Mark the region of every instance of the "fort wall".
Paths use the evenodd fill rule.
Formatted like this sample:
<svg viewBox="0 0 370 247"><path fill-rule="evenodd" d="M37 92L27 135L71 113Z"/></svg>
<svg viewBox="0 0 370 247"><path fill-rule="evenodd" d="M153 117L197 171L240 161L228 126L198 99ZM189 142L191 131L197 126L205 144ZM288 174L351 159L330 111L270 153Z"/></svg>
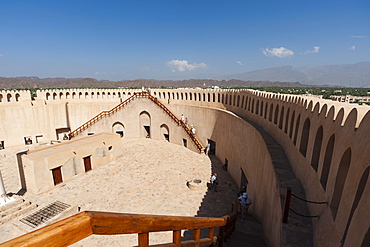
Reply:
<svg viewBox="0 0 370 247"><path fill-rule="evenodd" d="M274 195L274 185L264 189L261 181L274 178L268 173L273 168L255 167L259 164L265 164L269 167L268 161L262 159L265 155L264 148L255 143L251 144L244 139L255 134L239 116L246 118L260 126L277 140L284 149L294 171L304 187L307 199L311 201L324 201L329 204L308 204L311 215L317 215L321 217L313 218L315 246L337 246L342 242L343 246L360 246L365 238L369 238L370 198L369 174L370 160L370 118L369 107L300 96L277 94L243 89L237 90L158 89L151 90L151 94L168 107L178 118L182 113L189 118L189 124L194 124L199 138L204 146L208 138L216 141L216 155L222 160L227 159L229 163L229 170L236 182L240 183L240 167L246 173L250 184L251 194L255 193L257 202L251 209L257 216L269 214L278 223L281 212L276 211L278 207L266 206L267 195ZM0 115L2 120L0 124L0 141L5 141L5 147L10 146L24 145L26 135L36 139L36 135L42 135L47 139L57 138L56 129L74 129L103 110L108 110L126 98L133 94L135 90L114 89L108 90L72 89L70 90L45 90L38 92L37 101L23 100L27 95L20 94L19 101L4 102L5 96L0 104ZM161 110L153 104L145 103L145 99L140 99L141 107L138 101L126 106L133 108L136 116L131 116L129 109L122 110L120 117L102 122L88 130L92 132L107 131L107 126L114 132L112 121L125 120L123 124L126 136L143 136L138 124L129 123L140 123L140 112L145 111L153 118L153 125L158 129L152 132L152 138L163 138L159 126L166 124L170 131L170 141L181 145L181 132L169 121L155 117ZM265 231L272 241L278 239L273 232L278 226L273 225L269 231L263 216ZM16 90L11 97L16 98ZM258 140L256 136L250 140ZM258 210L268 210L263 213ZM265 190L271 190L268 194Z"/></svg>

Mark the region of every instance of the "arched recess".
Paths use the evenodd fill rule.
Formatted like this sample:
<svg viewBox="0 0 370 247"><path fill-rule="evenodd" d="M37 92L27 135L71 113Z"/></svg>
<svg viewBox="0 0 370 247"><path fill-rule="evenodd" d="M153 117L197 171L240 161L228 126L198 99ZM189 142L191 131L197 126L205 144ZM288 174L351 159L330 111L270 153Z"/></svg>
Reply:
<svg viewBox="0 0 370 247"><path fill-rule="evenodd" d="M282 106L281 113L280 114L279 127L281 130L283 126L284 112L284 106Z"/></svg>
<svg viewBox="0 0 370 247"><path fill-rule="evenodd" d="M168 126L166 124L162 124L160 127L160 130L164 140L168 141L169 143L170 139L169 129Z"/></svg>
<svg viewBox="0 0 370 247"><path fill-rule="evenodd" d="M259 100L257 100L256 103L256 107L255 114L257 114L258 116L259 112L259 106L260 108L259 104Z"/></svg>
<svg viewBox="0 0 370 247"><path fill-rule="evenodd" d="M264 103L261 99L260 113L261 118L263 115L263 109Z"/></svg>
<svg viewBox="0 0 370 247"><path fill-rule="evenodd" d="M294 121L295 115L295 111L293 111L290 124L289 137L292 138L293 134Z"/></svg>
<svg viewBox="0 0 370 247"><path fill-rule="evenodd" d="M12 96L9 92L7 95L7 102L11 102L12 100Z"/></svg>
<svg viewBox="0 0 370 247"><path fill-rule="evenodd" d="M302 131L300 146L299 150L304 157L306 157L308 141L309 137L310 127L310 122L309 118L307 118L304 123Z"/></svg>
<svg viewBox="0 0 370 247"><path fill-rule="evenodd" d="M315 138L313 151L311 159L311 165L313 169L317 172L319 160L320 155L321 151L322 142L323 134L323 128L321 125L317 130Z"/></svg>
<svg viewBox="0 0 370 247"><path fill-rule="evenodd" d="M267 119L268 105L267 101L265 104L264 117L264 119Z"/></svg>
<svg viewBox="0 0 370 247"><path fill-rule="evenodd" d="M240 95L238 95L237 98L237 107L239 107L240 103Z"/></svg>
<svg viewBox="0 0 370 247"><path fill-rule="evenodd" d="M255 105L254 106L255 101L253 97L252 102L251 109L251 113L254 113L254 109Z"/></svg>
<svg viewBox="0 0 370 247"><path fill-rule="evenodd" d="M334 221L335 221L338 209L340 203L343 190L346 180L349 168L351 161L351 148L348 148L344 153L342 156L339 166L336 178L335 184L334 191L331 201L330 206Z"/></svg>
<svg viewBox="0 0 370 247"><path fill-rule="evenodd" d="M324 159L321 176L320 181L325 191L326 189L327 181L330 169L332 158L334 148L335 140L335 134L333 134L330 138L327 144L325 154Z"/></svg>
<svg viewBox="0 0 370 247"><path fill-rule="evenodd" d="M50 95L51 97L50 93L46 93L46 100L50 100Z"/></svg>
<svg viewBox="0 0 370 247"><path fill-rule="evenodd" d="M120 137L124 137L125 134L124 129L124 125L120 122L115 122L112 126L112 132L120 135Z"/></svg>
<svg viewBox="0 0 370 247"><path fill-rule="evenodd" d="M284 131L287 135L288 131L288 127L289 119L290 112L290 108L288 108L286 115L286 117L284 127Z"/></svg>
<svg viewBox="0 0 370 247"><path fill-rule="evenodd" d="M66 99L70 99L70 93L68 91L66 94Z"/></svg>
<svg viewBox="0 0 370 247"><path fill-rule="evenodd" d="M145 111L143 111L142 113L141 111L139 118L140 116L140 137L150 138L151 136L151 118L149 113Z"/></svg>
<svg viewBox="0 0 370 247"><path fill-rule="evenodd" d="M368 181L370 170L370 166L368 166L361 177L356 193L353 204L352 205L350 213L344 233L342 239L341 244L342 242L342 246L350 246L350 243L346 244L345 242L347 234L351 225L351 221L355 211L362 197L362 195L365 189L366 185L370 183L370 181ZM370 231L368 230L362 242L362 246L370 246ZM358 232L358 228L357 230L355 225L354 227L354 231Z"/></svg>
<svg viewBox="0 0 370 247"><path fill-rule="evenodd" d="M294 139L293 140L294 145L296 145L297 141L298 129L299 129L300 119L300 115L298 115L295 127Z"/></svg>
<svg viewBox="0 0 370 247"><path fill-rule="evenodd" d="M18 101L20 100L20 95L17 93L15 96L15 100Z"/></svg>
<svg viewBox="0 0 370 247"><path fill-rule="evenodd" d="M274 124L277 124L278 120L279 112L279 105L276 105L274 117Z"/></svg>
<svg viewBox="0 0 370 247"><path fill-rule="evenodd" d="M272 122L273 110L273 104L270 105L269 116L269 121Z"/></svg>

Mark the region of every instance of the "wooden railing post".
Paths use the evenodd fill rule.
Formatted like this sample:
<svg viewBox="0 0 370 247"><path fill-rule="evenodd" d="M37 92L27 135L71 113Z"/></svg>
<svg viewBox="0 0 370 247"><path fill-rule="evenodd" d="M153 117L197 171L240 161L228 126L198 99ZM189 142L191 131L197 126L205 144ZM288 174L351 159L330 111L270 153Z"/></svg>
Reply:
<svg viewBox="0 0 370 247"><path fill-rule="evenodd" d="M288 187L286 193L285 201L284 206L283 223L287 223L288 221L289 210L291 197L291 189L292 188Z"/></svg>
<svg viewBox="0 0 370 247"><path fill-rule="evenodd" d="M200 229L194 229L193 232L193 240L195 240L198 244L199 247L200 239Z"/></svg>
<svg viewBox="0 0 370 247"><path fill-rule="evenodd" d="M176 230L174 231L173 232L173 243L176 244L177 247L181 247L181 230Z"/></svg>
<svg viewBox="0 0 370 247"><path fill-rule="evenodd" d="M149 247L149 233L139 233L138 236L138 241L139 247Z"/></svg>

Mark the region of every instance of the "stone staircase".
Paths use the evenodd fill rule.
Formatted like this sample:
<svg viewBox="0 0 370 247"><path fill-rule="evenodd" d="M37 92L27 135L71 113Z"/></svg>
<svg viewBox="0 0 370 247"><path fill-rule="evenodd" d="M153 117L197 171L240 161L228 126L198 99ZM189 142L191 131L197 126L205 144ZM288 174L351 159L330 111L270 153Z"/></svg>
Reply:
<svg viewBox="0 0 370 247"><path fill-rule="evenodd" d="M8 203L0 207L0 226L5 223L18 217L19 216L26 214L37 207L37 205L32 203L29 201L19 198L15 196L16 197L14 201Z"/></svg>

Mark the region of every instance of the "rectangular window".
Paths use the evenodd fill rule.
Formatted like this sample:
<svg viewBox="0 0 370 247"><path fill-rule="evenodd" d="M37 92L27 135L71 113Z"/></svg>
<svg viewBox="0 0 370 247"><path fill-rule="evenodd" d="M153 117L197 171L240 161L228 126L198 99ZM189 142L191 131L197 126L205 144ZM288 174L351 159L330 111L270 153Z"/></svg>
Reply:
<svg viewBox="0 0 370 247"><path fill-rule="evenodd" d="M32 140L31 136L26 136L25 138L24 136L25 145L31 145L32 144Z"/></svg>

